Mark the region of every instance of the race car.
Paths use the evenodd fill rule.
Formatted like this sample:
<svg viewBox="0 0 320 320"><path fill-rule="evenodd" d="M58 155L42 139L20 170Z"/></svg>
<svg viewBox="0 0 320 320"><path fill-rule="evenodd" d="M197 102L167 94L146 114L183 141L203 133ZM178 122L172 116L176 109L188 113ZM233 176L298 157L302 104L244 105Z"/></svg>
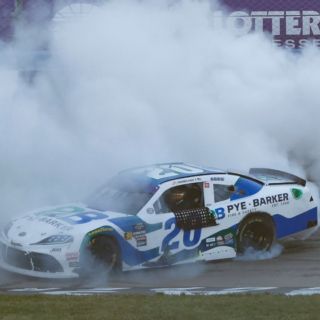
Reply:
<svg viewBox="0 0 320 320"><path fill-rule="evenodd" d="M200 261L209 261L233 258L251 248L260 251L268 251L275 242L290 237L305 239L317 229L319 222L319 198L316 186L297 176L281 171L269 169L252 169L246 174L203 167L182 163L166 163L130 169L118 174L83 202L36 210L12 221L2 230L0 240L0 266L10 271L26 275L48 278L73 278L98 272L124 271L167 266Z"/></svg>

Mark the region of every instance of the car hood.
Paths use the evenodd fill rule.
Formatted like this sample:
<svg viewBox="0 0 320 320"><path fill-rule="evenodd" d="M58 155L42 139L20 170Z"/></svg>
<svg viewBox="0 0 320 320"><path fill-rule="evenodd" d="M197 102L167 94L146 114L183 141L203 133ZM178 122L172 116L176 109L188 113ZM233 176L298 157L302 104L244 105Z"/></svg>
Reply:
<svg viewBox="0 0 320 320"><path fill-rule="evenodd" d="M20 245L18 244L28 245L35 244L44 239L53 235L70 235L83 234L100 226L107 225L111 223L109 219L128 216L126 214L110 212L103 212L91 209L82 204L71 204L57 207L44 208L34 211L14 220L7 225L3 232L7 239L13 244Z"/></svg>

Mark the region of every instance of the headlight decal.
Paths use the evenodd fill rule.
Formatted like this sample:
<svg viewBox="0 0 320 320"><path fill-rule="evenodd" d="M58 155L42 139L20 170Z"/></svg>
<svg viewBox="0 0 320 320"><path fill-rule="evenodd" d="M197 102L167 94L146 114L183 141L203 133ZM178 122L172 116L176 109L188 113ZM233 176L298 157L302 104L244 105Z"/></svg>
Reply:
<svg viewBox="0 0 320 320"><path fill-rule="evenodd" d="M46 238L36 243L33 243L33 245L51 245L64 244L73 242L73 237L70 235L53 235L51 236Z"/></svg>

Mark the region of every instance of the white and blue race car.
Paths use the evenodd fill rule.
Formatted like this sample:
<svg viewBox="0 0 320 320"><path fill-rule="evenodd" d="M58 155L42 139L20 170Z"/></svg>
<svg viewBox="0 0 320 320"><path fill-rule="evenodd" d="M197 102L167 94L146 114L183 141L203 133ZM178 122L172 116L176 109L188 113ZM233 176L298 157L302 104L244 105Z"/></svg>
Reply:
<svg viewBox="0 0 320 320"><path fill-rule="evenodd" d="M117 175L84 202L39 210L14 220L5 227L0 236L0 266L10 271L26 275L50 278L70 278L92 273L98 265L102 272L117 269L125 271L174 265L184 263L232 258L251 247L257 250L269 250L276 241L291 237L305 239L317 229L319 222L319 201L318 190L312 183L291 174L271 169L251 169L248 175L179 163L155 165L123 171Z"/></svg>

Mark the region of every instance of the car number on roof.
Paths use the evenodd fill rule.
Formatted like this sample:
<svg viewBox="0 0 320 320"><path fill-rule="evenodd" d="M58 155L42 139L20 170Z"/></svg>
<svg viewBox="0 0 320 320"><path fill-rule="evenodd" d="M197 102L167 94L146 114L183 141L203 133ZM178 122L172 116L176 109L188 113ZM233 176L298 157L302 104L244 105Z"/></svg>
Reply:
<svg viewBox="0 0 320 320"><path fill-rule="evenodd" d="M154 179L158 180L166 178L176 177L182 174L201 174L205 171L199 168L186 165L161 165L161 166L153 168L148 172L147 176Z"/></svg>

